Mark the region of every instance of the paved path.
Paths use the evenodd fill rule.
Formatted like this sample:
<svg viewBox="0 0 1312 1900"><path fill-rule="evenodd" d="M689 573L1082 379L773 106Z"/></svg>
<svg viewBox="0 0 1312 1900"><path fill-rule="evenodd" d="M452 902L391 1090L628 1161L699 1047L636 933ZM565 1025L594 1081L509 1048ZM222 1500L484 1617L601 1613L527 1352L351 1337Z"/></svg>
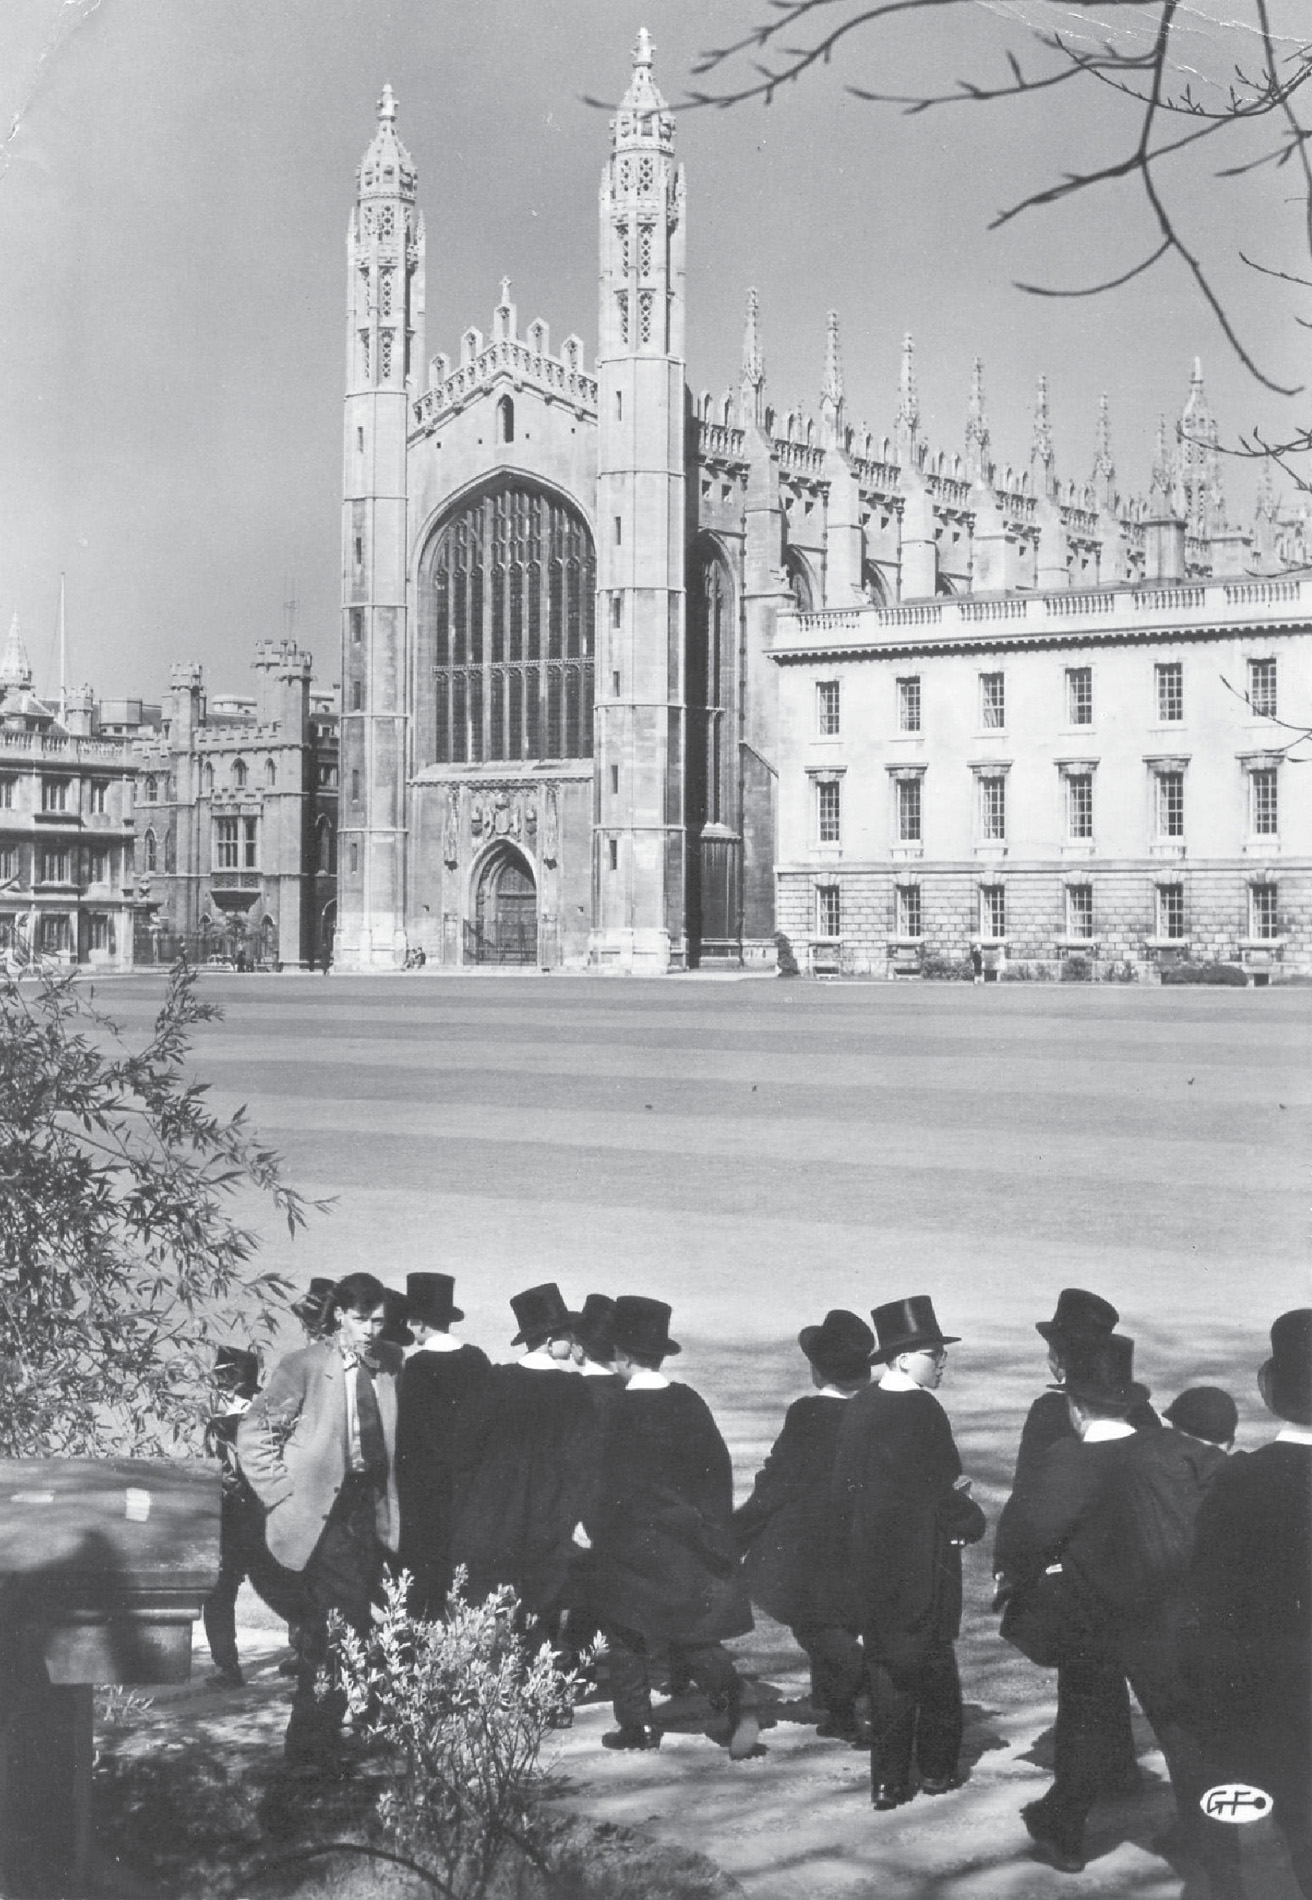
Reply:
<svg viewBox="0 0 1312 1900"><path fill-rule="evenodd" d="M200 1032L197 1065L223 1103L245 1102L306 1192L338 1196L334 1213L293 1244L271 1226L265 1259L298 1280L367 1266L394 1284L427 1267L455 1272L467 1337L509 1357L510 1292L555 1277L567 1293L641 1291L670 1299L684 1352L675 1369L709 1397L731 1442L741 1494L806 1378L795 1332L834 1304L857 1308L928 1289L947 1331L962 1333L941 1392L985 1510L997 1518L1025 1409L1047 1374L1034 1326L1066 1283L1093 1285L1117 1302L1138 1343L1138 1370L1163 1400L1190 1382L1226 1384L1240 1401L1242 1444L1272 1435L1252 1382L1271 1316L1306 1299L1306 1226L1312 1134L1312 990L1200 991L1033 985L994 987L440 978L205 978L228 1020ZM1042 1788L1050 1756L1051 1678L1003 1649L989 1616L988 1545L967 1553L964 1664L971 1782L957 1794L875 1818L867 1805L865 1759L819 1740L785 1708L760 1760L736 1767L702 1735L672 1736L655 1757L612 1757L596 1745L608 1712L584 1710L558 1757L581 1807L710 1853L758 1900L1046 1899L1049 1894L1178 1896L1182 1882L1149 1848L1170 1814L1159 1757L1155 1792L1099 1812L1087 1873L1062 1877L1030 1862L1016 1810ZM805 1689L786 1636L768 1624L738 1647L787 1704ZM142 1025L157 1005L158 983L136 978L104 989L113 1014ZM1276 1861L1253 1891L1282 1900L1292 1891Z"/></svg>

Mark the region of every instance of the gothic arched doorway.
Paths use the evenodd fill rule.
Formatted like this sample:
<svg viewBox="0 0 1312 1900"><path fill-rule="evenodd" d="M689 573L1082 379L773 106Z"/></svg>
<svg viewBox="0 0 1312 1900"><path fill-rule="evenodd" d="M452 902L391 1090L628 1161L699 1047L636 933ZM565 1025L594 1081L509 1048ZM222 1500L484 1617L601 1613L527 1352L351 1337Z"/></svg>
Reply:
<svg viewBox="0 0 1312 1900"><path fill-rule="evenodd" d="M474 913L466 946L468 956L475 962L534 966L537 962L537 890L532 870L521 852L507 844L501 844L489 856L481 869L475 893Z"/></svg>

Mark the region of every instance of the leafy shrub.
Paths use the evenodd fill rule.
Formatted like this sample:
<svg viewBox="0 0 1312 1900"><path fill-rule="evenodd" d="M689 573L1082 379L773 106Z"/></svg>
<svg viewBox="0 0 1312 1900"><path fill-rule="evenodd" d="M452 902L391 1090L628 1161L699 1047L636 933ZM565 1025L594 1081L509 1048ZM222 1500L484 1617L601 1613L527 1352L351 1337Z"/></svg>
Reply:
<svg viewBox="0 0 1312 1900"><path fill-rule="evenodd" d="M1247 987L1248 979L1246 972L1238 965L1226 963L1179 963L1162 966L1161 975L1162 985L1197 985Z"/></svg>
<svg viewBox="0 0 1312 1900"><path fill-rule="evenodd" d="M781 931L776 931L774 935L777 963L777 975L791 977L799 975L799 967L789 937Z"/></svg>
<svg viewBox="0 0 1312 1900"><path fill-rule="evenodd" d="M346 1695L348 1717L384 1751L388 1784L378 1807L389 1845L433 1869L444 1886L463 1900L478 1900L488 1894L504 1865L527 1861L543 1870L546 1861L534 1835L532 1804L541 1745L553 1722L572 1707L579 1678L558 1668L547 1642L532 1654L521 1632L520 1608L512 1589L503 1586L478 1604L463 1599L465 1573L458 1570L443 1623L416 1620L406 1612L408 1576L387 1582L383 1609L366 1642L334 1618L334 1686Z"/></svg>
<svg viewBox="0 0 1312 1900"><path fill-rule="evenodd" d="M973 981L973 969L969 958L955 958L943 952L927 948L922 953L921 969L923 977L929 980L948 981Z"/></svg>
<svg viewBox="0 0 1312 1900"><path fill-rule="evenodd" d="M1089 958L1076 955L1064 958L1060 967L1060 980L1072 982L1087 982L1092 980L1093 971Z"/></svg>

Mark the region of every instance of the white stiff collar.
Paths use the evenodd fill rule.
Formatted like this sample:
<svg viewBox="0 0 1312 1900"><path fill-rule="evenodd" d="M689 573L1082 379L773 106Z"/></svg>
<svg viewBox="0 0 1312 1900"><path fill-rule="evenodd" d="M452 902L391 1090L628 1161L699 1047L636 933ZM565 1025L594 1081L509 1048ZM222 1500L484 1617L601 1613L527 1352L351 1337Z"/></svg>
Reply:
<svg viewBox="0 0 1312 1900"><path fill-rule="evenodd" d="M461 1350L464 1342L443 1333L434 1333L421 1342L417 1342L407 1350L407 1357L413 1357L423 1352L440 1353L449 1353Z"/></svg>
<svg viewBox="0 0 1312 1900"><path fill-rule="evenodd" d="M1135 1435L1135 1428L1126 1420L1122 1418L1094 1417L1087 1422L1081 1435L1082 1442L1087 1444L1092 1443L1107 1442Z"/></svg>
<svg viewBox="0 0 1312 1900"><path fill-rule="evenodd" d="M554 1358L547 1347L540 1347L524 1355L517 1363L523 1368L533 1370L557 1370L570 1371L575 1369L570 1361L561 1361Z"/></svg>
<svg viewBox="0 0 1312 1900"><path fill-rule="evenodd" d="M899 1368L890 1365L884 1373L879 1382L882 1389L895 1392L908 1392L921 1389L917 1381Z"/></svg>
<svg viewBox="0 0 1312 1900"><path fill-rule="evenodd" d="M627 1382L627 1389L652 1391L667 1389L671 1382L656 1370L639 1366L630 1376Z"/></svg>
<svg viewBox="0 0 1312 1900"><path fill-rule="evenodd" d="M1303 1426L1287 1421L1278 1432L1275 1442L1305 1445L1312 1445L1312 1427Z"/></svg>
<svg viewBox="0 0 1312 1900"><path fill-rule="evenodd" d="M856 1395L853 1391L847 1391L829 1384L816 1388L816 1396L835 1398L841 1400L846 1400Z"/></svg>
<svg viewBox="0 0 1312 1900"><path fill-rule="evenodd" d="M587 1378L614 1378L611 1367L586 1359L582 1364L575 1367L581 1376Z"/></svg>

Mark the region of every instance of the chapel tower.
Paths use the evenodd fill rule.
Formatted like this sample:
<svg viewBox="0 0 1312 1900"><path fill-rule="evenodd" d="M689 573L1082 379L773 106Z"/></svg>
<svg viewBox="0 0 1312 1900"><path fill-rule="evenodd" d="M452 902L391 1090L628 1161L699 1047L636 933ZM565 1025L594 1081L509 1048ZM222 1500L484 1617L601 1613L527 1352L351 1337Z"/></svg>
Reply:
<svg viewBox="0 0 1312 1900"><path fill-rule="evenodd" d="M595 720L592 964L651 973L684 966L687 958L687 876L684 796L686 741L684 549L685 521L685 182L673 156L674 121L652 78L652 44L645 28L633 53L633 77L611 127L612 149L601 183L597 499L598 657Z"/></svg>
<svg viewBox="0 0 1312 1900"><path fill-rule="evenodd" d="M389 84L378 103L378 127L357 174L357 197L348 228L347 368L343 486L343 619L337 963L353 971L393 967L404 914L407 779L409 770L407 650L407 439L410 407L423 357L424 235L416 203L416 172L395 130L396 103Z"/></svg>

